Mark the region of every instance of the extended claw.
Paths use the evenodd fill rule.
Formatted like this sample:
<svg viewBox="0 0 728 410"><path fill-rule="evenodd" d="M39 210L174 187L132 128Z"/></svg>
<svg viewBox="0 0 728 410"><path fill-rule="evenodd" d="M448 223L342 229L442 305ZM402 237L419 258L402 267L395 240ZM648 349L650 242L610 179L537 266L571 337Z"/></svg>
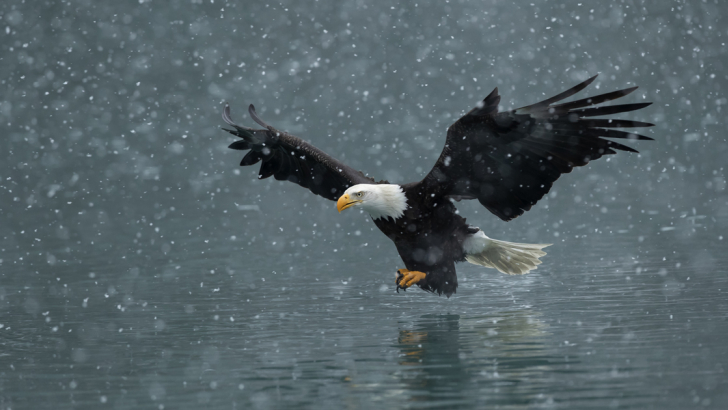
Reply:
<svg viewBox="0 0 728 410"><path fill-rule="evenodd" d="M399 269L397 272L396 283L397 287L396 288L397 293L399 293L399 289L406 291L406 289L419 282L424 279L427 275L423 272L417 271L412 271L405 269Z"/></svg>
<svg viewBox="0 0 728 410"><path fill-rule="evenodd" d="M400 280L404 277L404 273L402 272L407 272L407 270L405 269L400 269L397 271L397 275L395 280L396 288L396 292L399 293L399 289L403 289L403 291L406 291L406 287L401 287L400 284Z"/></svg>

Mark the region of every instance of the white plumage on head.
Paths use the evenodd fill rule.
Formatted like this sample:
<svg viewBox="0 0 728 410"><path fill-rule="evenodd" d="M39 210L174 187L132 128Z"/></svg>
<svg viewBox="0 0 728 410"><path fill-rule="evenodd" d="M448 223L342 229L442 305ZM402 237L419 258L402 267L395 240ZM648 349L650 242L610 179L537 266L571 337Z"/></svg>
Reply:
<svg viewBox="0 0 728 410"><path fill-rule="evenodd" d="M384 218L390 217L396 220L402 216L407 207L407 199L401 187L395 184L358 184L348 188L345 192L352 200L359 201L355 206L359 206L364 210L368 212L373 219Z"/></svg>

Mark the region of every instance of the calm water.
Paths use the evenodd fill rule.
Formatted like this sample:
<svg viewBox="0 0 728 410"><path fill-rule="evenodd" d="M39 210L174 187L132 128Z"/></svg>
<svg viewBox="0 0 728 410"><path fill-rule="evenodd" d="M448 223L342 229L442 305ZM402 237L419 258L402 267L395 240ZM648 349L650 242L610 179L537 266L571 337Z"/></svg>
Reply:
<svg viewBox="0 0 728 410"><path fill-rule="evenodd" d="M117 237L131 239L69 252L53 240L37 241L36 252L4 252L3 271L0 370L2 408L322 408L427 408L440 407L565 408L724 408L728 403L728 379L724 368L728 360L728 281L724 248L696 238L694 247L703 249L699 255L682 253L657 234L648 246L632 233L580 237L556 243L537 272L514 278L471 265L459 264L462 285L450 300L416 290L394 293L394 270L402 264L382 236L343 239L334 254L331 241L305 241L306 233L291 233L284 253L276 253L271 243L250 243L226 236L225 220L210 218L201 226L170 217L166 226L178 228L167 237L175 245L135 245L131 232L117 231Z"/></svg>

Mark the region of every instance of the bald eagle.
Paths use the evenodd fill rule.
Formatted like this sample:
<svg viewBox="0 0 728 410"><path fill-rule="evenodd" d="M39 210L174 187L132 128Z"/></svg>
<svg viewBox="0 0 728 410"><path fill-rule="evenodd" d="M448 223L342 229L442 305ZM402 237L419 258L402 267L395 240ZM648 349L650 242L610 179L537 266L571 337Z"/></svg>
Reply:
<svg viewBox="0 0 728 410"><path fill-rule="evenodd" d="M510 111L498 112L500 97L497 88L448 128L445 145L432 170L420 181L399 185L375 180L337 160L303 140L270 126L258 116L253 105L249 105L249 115L264 129L255 129L237 125L231 118L229 105L224 106L222 119L234 129L223 129L240 138L228 147L235 150L250 150L239 164L246 167L262 161L258 177L291 181L337 204L338 211L358 207L368 212L374 223L394 244L405 265L396 275L396 290L417 286L426 291L452 296L458 285L454 263L465 261L497 270L510 275L526 273L536 268L547 244L527 244L507 242L489 238L479 228L469 225L457 212L453 201L476 199L488 210L504 221L510 221L528 210L551 189L552 185L561 175L600 157L621 151L638 152L610 139L649 140L653 138L614 128L648 127L655 124L635 121L593 118L641 109L652 103L638 103L604 106L596 106L629 94L638 88L634 87L569 102L555 104L582 90L595 80L595 76L547 100Z"/></svg>

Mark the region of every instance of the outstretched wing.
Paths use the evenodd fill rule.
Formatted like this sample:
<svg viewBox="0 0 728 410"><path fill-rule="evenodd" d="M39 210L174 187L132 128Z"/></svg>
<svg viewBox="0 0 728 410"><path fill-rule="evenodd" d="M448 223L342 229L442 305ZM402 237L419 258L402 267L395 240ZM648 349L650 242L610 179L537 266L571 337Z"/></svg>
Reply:
<svg viewBox="0 0 728 410"><path fill-rule="evenodd" d="M497 88L472 110L448 128L445 146L435 166L420 184L429 192L456 199L476 199L491 212L507 222L527 211L550 190L554 181L562 174L608 154L615 154L617 150L638 152L629 147L605 138L637 140L652 140L652 138L613 128L649 127L655 124L634 121L592 118L600 116L638 110L652 103L641 103L585 108L622 97L634 91L634 87L566 103L553 104L573 95L588 86L596 76L556 96L535 104L507 112L496 112L500 99Z"/></svg>
<svg viewBox="0 0 728 410"><path fill-rule="evenodd" d="M312 145L292 135L277 130L259 118L253 105L249 105L249 112L253 121L266 128L258 130L236 125L230 115L230 108L226 104L222 115L225 122L235 128L224 130L241 138L228 147L237 150L250 150L242 159L240 166L253 165L262 161L258 177L264 179L273 176L278 180L288 180L308 189L315 194L331 200L337 200L350 186L362 183L374 183L374 180L340 162Z"/></svg>

